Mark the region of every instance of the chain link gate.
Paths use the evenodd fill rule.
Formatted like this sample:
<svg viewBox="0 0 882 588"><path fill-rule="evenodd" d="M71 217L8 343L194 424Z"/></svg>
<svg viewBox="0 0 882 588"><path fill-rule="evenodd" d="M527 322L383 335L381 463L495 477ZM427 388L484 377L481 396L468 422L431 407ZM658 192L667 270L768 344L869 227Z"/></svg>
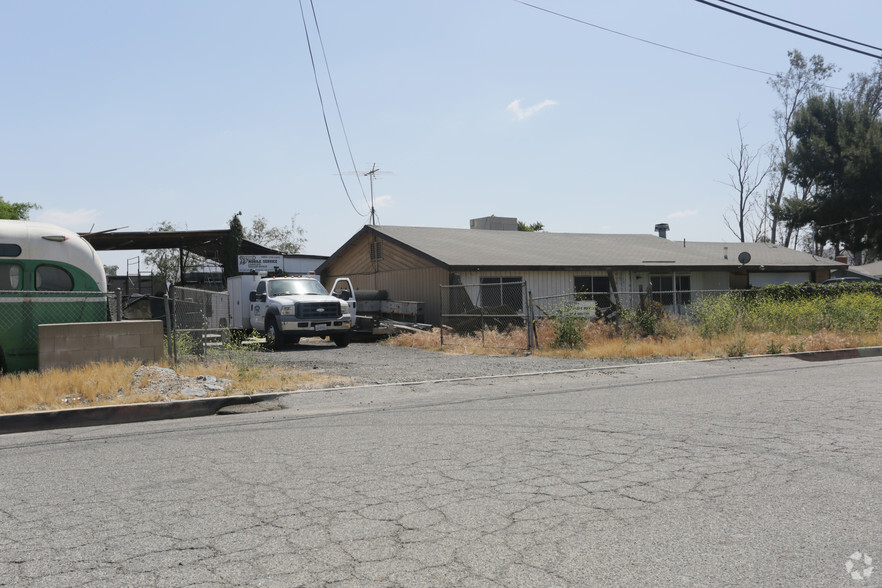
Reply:
<svg viewBox="0 0 882 588"><path fill-rule="evenodd" d="M532 320L527 284L519 279L492 278L483 280L480 284L441 286L441 345L454 345L453 338L480 338L483 347L529 350L533 348L533 335L530 327ZM454 335L445 342L445 329Z"/></svg>
<svg viewBox="0 0 882 588"><path fill-rule="evenodd" d="M183 354L204 355L207 346L220 345L229 340L230 328L229 293L177 286L172 286L170 294L173 336L174 340L174 355Z"/></svg>

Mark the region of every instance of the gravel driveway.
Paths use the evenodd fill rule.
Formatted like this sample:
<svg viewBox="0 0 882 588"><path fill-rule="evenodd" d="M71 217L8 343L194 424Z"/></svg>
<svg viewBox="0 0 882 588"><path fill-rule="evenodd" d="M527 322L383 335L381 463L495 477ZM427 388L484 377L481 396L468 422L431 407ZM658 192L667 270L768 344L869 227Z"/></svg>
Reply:
<svg viewBox="0 0 882 588"><path fill-rule="evenodd" d="M447 352L443 353L376 343L354 342L344 349L337 348L331 343L312 338L302 344L280 351L256 351L259 361L287 365L293 368L318 370L322 373L350 378L355 385L452 379L468 377L504 375L619 365L638 362L630 359L596 360L551 358L522 355L514 356L461 355Z"/></svg>

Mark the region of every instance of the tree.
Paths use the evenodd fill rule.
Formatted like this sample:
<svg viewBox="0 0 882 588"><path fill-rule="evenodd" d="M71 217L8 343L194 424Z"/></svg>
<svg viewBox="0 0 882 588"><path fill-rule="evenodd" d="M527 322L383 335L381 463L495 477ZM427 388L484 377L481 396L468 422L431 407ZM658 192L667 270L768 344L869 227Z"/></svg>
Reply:
<svg viewBox="0 0 882 588"><path fill-rule="evenodd" d="M189 254L182 254L176 249L152 249L140 251L144 256L144 260L148 266L152 268L153 274L159 278L166 287L171 284L175 283L183 273L181 269L182 265L186 267ZM151 227L147 230L163 232L168 232L180 230L174 224L168 221L163 221L155 227Z"/></svg>
<svg viewBox="0 0 882 588"><path fill-rule="evenodd" d="M821 55L814 55L807 60L799 50L788 51L790 66L786 73L778 73L768 80L780 99L782 105L781 109L776 109L773 114L777 135L778 144L773 152L773 161L779 172L775 176L777 183L767 198L772 217L770 229L770 239L773 244L778 242L778 224L781 220L776 215L776 211L780 211L789 177L789 164L794 142L792 125L795 114L802 107L809 96L816 95L823 91L823 84L837 69L835 65L826 63ZM792 228L785 236L785 246L789 246L792 233Z"/></svg>
<svg viewBox="0 0 882 588"><path fill-rule="evenodd" d="M738 120L739 147L738 151L730 153L727 158L735 170L729 176L729 181L728 185L736 191L736 202L724 216L724 223L741 242L745 242L749 230L751 241L761 237L763 214L761 203L757 202L759 194L758 192L770 171L770 166L761 159L762 150L751 152L744 140L742 123ZM759 221L755 220L759 212Z"/></svg>
<svg viewBox="0 0 882 588"><path fill-rule="evenodd" d="M238 254L241 242L244 237L244 230L241 222L239 219L240 212L232 217L229 224L229 232L224 242L223 252L224 266L224 274L225 278L233 276L238 273Z"/></svg>
<svg viewBox="0 0 882 588"><path fill-rule="evenodd" d="M811 97L797 113L793 122L793 132L797 142L789 161L789 179L801 187L813 187L812 199L803 206L797 208L792 201L783 208L793 217L793 223L812 223L818 244L833 243L837 253L842 246L860 261L865 250L882 251L882 120L873 100L862 100L867 93L846 92L840 99L831 93L825 97Z"/></svg>
<svg viewBox="0 0 882 588"><path fill-rule="evenodd" d="M41 207L34 203L26 203L8 202L0 195L0 219L15 220L28 220L30 215L31 210L38 209Z"/></svg>
<svg viewBox="0 0 882 588"><path fill-rule="evenodd" d="M539 222L535 222L529 225L522 221L517 221L517 231L534 232L540 232L544 231L544 227L543 223Z"/></svg>
<svg viewBox="0 0 882 588"><path fill-rule="evenodd" d="M252 221L251 229L244 229L244 238L248 240L278 251L285 254L295 254L299 252L306 241L304 230L296 224L296 216L291 218L290 225L281 227L271 227L265 217L257 216Z"/></svg>

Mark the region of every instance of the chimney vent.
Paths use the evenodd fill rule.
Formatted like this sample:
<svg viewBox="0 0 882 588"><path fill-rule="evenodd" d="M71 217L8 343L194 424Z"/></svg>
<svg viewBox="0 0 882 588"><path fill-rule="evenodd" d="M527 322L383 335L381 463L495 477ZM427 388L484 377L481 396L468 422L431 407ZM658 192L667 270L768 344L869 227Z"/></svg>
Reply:
<svg viewBox="0 0 882 588"><path fill-rule="evenodd" d="M658 234L659 238L666 238L667 231L670 229L669 225L666 223L660 223L656 224L654 229Z"/></svg>

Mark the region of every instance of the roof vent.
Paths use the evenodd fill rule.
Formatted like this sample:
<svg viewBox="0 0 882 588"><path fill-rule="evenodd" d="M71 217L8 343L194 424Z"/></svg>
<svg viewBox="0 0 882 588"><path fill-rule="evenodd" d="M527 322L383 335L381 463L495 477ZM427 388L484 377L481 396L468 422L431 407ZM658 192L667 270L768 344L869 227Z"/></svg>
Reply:
<svg viewBox="0 0 882 588"><path fill-rule="evenodd" d="M666 238L667 231L670 229L669 225L666 223L660 223L656 224L654 229L658 234L659 238Z"/></svg>

